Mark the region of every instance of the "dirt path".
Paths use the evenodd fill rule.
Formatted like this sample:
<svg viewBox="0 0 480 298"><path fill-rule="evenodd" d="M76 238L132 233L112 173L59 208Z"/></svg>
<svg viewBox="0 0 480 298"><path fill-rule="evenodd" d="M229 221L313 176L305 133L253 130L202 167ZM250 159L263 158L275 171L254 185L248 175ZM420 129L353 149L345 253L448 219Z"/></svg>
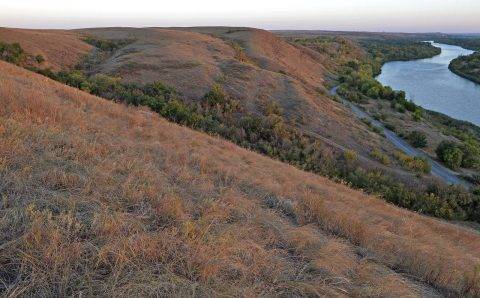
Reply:
<svg viewBox="0 0 480 298"><path fill-rule="evenodd" d="M359 118L367 118L374 126L382 129L387 140L388 140L396 147L406 154L412 156L426 158L431 165L431 174L448 184L458 185L462 185L468 188L472 186L469 183L459 178L455 172L445 167L430 157L425 152L413 147L392 131L388 129L380 122L376 120L356 105L342 98L342 102L345 106L349 107L354 114ZM330 95L338 96L337 90L338 86L330 90Z"/></svg>

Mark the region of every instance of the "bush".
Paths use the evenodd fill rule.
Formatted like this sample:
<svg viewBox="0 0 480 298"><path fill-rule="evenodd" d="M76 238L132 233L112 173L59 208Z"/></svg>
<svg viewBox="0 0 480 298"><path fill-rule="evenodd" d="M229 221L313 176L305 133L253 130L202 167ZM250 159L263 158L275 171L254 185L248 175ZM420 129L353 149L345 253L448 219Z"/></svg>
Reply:
<svg viewBox="0 0 480 298"><path fill-rule="evenodd" d="M43 63L45 60L43 56L41 55L36 55L35 57L35 61L39 64Z"/></svg>
<svg viewBox="0 0 480 298"><path fill-rule="evenodd" d="M390 163L390 158L385 154L380 151L381 150L376 149L371 152L371 156L378 161L385 165L389 165Z"/></svg>
<svg viewBox="0 0 480 298"><path fill-rule="evenodd" d="M134 42L136 40L132 39L100 39L90 36L83 38L85 42L99 49L104 52L113 52L125 46Z"/></svg>
<svg viewBox="0 0 480 298"><path fill-rule="evenodd" d="M401 152L395 152L394 156L399 162L401 166L409 170L413 171L417 173L430 173L431 171L431 166L427 159L420 157L412 157L405 154Z"/></svg>
<svg viewBox="0 0 480 298"><path fill-rule="evenodd" d="M372 126L371 129L374 132L381 135L382 136L384 136L384 130L381 128L376 126Z"/></svg>
<svg viewBox="0 0 480 298"><path fill-rule="evenodd" d="M417 122L421 120L423 116L423 111L420 109L416 109L413 113L412 118L413 116L413 120Z"/></svg>
<svg viewBox="0 0 480 298"><path fill-rule="evenodd" d="M358 155L356 151L352 150L346 150L345 152L344 150L343 156L344 158L347 162L348 163L356 162L358 159Z"/></svg>
<svg viewBox="0 0 480 298"><path fill-rule="evenodd" d="M463 156L463 152L458 145L452 142L446 141L442 141L438 146L436 150L436 154L441 161L450 168L455 170L459 168L462 164Z"/></svg>
<svg viewBox="0 0 480 298"><path fill-rule="evenodd" d="M404 104L405 109L411 112L416 112L418 108L417 107L412 101L404 101L403 106Z"/></svg>
<svg viewBox="0 0 480 298"><path fill-rule="evenodd" d="M19 43L14 43L10 44L2 42L0 42L0 59L13 64L22 64L24 61L25 63L26 55Z"/></svg>
<svg viewBox="0 0 480 298"><path fill-rule="evenodd" d="M476 186L473 191L473 194L479 196L480 196L480 186Z"/></svg>
<svg viewBox="0 0 480 298"><path fill-rule="evenodd" d="M470 140L466 140L462 146L462 150L464 154L462 162L462 167L467 168L473 168L477 169L480 168L480 144L476 141L472 139L468 139Z"/></svg>
<svg viewBox="0 0 480 298"><path fill-rule="evenodd" d="M390 123L386 123L385 126L385 128L392 131L393 132L397 132L397 131L396 127L392 124Z"/></svg>
<svg viewBox="0 0 480 298"><path fill-rule="evenodd" d="M423 148L427 146L427 140L426 136L423 132L417 131L412 131L407 135L407 139L410 144L416 148Z"/></svg>

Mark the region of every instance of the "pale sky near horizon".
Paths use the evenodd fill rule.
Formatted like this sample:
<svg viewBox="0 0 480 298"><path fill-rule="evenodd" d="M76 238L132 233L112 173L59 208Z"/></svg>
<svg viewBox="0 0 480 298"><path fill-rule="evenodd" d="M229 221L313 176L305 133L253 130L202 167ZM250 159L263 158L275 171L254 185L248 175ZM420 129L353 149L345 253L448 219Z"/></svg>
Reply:
<svg viewBox="0 0 480 298"><path fill-rule="evenodd" d="M60 0L0 0L0 26L27 28L76 28L110 26L132 26L136 27L153 26L246 26L267 29L296 29L305 30L309 29L371 31L420 32L450 32L480 33L480 0L327 0L299 0L293 1L275 0L242 0L238 1L204 0L197 1L191 0L155 1L147 0L126 1L122 0L83 0L78 1Z"/></svg>

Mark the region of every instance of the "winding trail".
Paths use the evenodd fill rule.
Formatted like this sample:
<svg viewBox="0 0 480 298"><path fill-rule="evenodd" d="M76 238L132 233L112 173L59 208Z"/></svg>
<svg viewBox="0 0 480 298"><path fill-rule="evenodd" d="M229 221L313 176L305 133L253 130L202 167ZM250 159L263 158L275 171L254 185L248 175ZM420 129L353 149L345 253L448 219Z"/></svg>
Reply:
<svg viewBox="0 0 480 298"><path fill-rule="evenodd" d="M426 158L431 165L431 174L448 184L457 185L461 185L467 188L472 187L469 183L458 177L456 173L434 160L424 152L412 146L392 131L388 129L380 122L376 120L356 105L340 97L337 93L338 85L330 90L330 94L334 96L339 96L343 104L351 109L352 112L359 118L367 118L374 126L382 129L387 140L388 140L396 147L409 156L420 157Z"/></svg>

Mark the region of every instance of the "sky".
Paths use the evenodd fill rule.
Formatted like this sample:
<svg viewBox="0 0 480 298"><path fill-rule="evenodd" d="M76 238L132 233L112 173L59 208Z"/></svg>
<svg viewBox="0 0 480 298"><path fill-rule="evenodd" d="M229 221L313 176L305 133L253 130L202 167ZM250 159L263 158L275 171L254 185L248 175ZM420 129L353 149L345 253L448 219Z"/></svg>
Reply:
<svg viewBox="0 0 480 298"><path fill-rule="evenodd" d="M111 26L130 26L135 27L158 26L164 27L173 26L246 26L266 29L329 30L409 32L480 33L480 0L289 0L239 0L235 1L221 0L137 0L133 1L113 0L0 0L0 26L24 28L77 28Z"/></svg>

